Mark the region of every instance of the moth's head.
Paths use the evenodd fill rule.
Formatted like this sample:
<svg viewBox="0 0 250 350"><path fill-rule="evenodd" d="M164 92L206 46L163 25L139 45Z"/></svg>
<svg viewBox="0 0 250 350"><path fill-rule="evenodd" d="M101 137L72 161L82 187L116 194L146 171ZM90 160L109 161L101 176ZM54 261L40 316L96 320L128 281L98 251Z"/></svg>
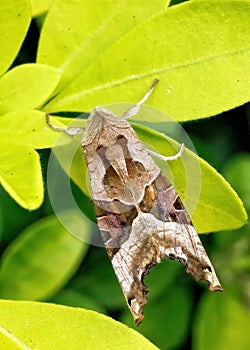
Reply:
<svg viewBox="0 0 250 350"><path fill-rule="evenodd" d="M126 120L115 115L115 114L108 110L102 107L97 107L92 110L92 111L88 119L88 126L90 130L99 130L105 127L111 126L113 125L117 126L119 124L120 128L121 127L129 125L127 121Z"/></svg>
<svg viewBox="0 0 250 350"><path fill-rule="evenodd" d="M88 118L87 127L85 133L84 144L88 144L93 141L96 137L99 138L100 133L103 133L105 129L106 131L114 128L118 130L125 128L130 128L130 126L126 119L120 118L118 117L110 111L102 107L95 107L97 108L93 109L89 117Z"/></svg>
<svg viewBox="0 0 250 350"><path fill-rule="evenodd" d="M89 117L89 120L94 119L98 119L104 123L111 123L118 120L116 119L119 118L115 114L108 110L102 107L95 107L92 111Z"/></svg>

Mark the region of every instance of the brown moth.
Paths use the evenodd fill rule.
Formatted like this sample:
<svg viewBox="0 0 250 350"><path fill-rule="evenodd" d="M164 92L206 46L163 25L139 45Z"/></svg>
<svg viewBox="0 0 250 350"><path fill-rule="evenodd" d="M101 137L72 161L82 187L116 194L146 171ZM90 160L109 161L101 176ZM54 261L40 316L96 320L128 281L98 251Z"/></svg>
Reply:
<svg viewBox="0 0 250 350"><path fill-rule="evenodd" d="M209 285L210 291L222 291L222 288L211 263L187 212L174 188L152 159L150 153L165 160L174 160L181 156L183 149L183 145L178 153L171 157L164 157L144 148L126 119L136 114L142 104L149 96L159 80L155 80L148 92L136 105L129 109L119 118L109 111L99 107L95 108L89 116L86 129L70 127L62 129L51 124L48 115L46 117L48 125L55 130L64 131L70 135L85 132L81 144L84 152L88 167L97 221L105 246L129 308L137 325L141 324L143 317L142 306L147 303L147 288L143 282L144 275L148 273L150 267L164 259L176 259L185 265L187 272L192 274L196 280L205 280Z"/></svg>

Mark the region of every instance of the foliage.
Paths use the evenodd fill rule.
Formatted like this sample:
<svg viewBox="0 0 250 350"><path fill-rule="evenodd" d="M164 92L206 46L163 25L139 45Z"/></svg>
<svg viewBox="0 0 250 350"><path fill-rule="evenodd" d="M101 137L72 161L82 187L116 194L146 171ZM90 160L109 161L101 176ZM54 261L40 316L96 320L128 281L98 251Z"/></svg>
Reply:
<svg viewBox="0 0 250 350"><path fill-rule="evenodd" d="M85 310L50 304L30 302L1 301L1 324L0 343L7 345L6 349L53 349L94 349L92 350L103 348L103 343L107 338L106 345L108 349L127 349L129 343L129 346L139 350L156 350L157 348L145 338L131 329L105 316L89 310ZM93 330L98 333L96 337L93 337Z"/></svg>
<svg viewBox="0 0 250 350"><path fill-rule="evenodd" d="M94 0L68 2L64 0L48 1L18 0L13 4L7 0L2 0L0 6L1 61L0 66L0 142L1 216L2 256L0 274L0 298L20 301L1 301L0 345L4 349L94 348L107 347L112 348L152 349L157 348L138 333L142 334L162 349L178 349L190 347L195 350L216 348L220 350L240 346L241 350L249 348L250 339L247 330L249 296L247 292L250 276L248 225L241 227L246 221L246 212L237 194L218 171L222 172L241 197L249 212L249 156L247 152L245 107L224 113L249 101L249 23L250 1L212 1L195 0L174 5L175 1L166 4L162 1L121 0L117 2ZM192 217L199 233L241 228L237 231L222 232L203 238L227 293L220 295L213 295L194 283L180 265L167 261L154 268L145 281L150 287L149 304L145 309L145 321L136 332L96 312L76 308L81 307L108 314L133 328L132 320L104 250L87 244L93 235L93 226L89 220L81 221L79 239L68 233L78 220L69 209L60 214L60 223L55 216L49 198L53 190L60 204L65 201L65 194L60 185L69 178L63 173L46 182L46 171L51 168L48 148L59 142L56 160L73 181L69 185L80 208L90 220L94 220L93 209L89 201L88 183L83 175L86 169L80 152L75 153L78 144L48 128L45 122L45 112L57 114L52 121L61 126L72 122L72 112L87 112L97 105L106 105L118 113L127 108L126 101L138 101L156 76L161 81L148 103L151 107L143 107L134 120L133 126L141 140L160 153L168 155L174 153L179 144L162 131L182 142L184 134L170 135L169 130L174 120L183 122L200 119L194 123L183 124L202 159L187 148L181 160L160 165L175 185ZM32 57L30 45L38 39L36 62ZM75 308L35 302L40 300L69 305ZM86 119L76 121L84 126ZM215 165L216 170L203 159ZM166 112L174 118L168 119ZM221 113L218 117L207 118Z"/></svg>

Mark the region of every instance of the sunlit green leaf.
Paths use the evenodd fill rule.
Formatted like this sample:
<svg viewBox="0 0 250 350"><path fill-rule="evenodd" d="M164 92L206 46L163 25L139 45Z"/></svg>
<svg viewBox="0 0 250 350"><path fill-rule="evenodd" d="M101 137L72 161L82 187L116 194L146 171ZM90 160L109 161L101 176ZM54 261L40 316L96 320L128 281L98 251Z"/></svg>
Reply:
<svg viewBox="0 0 250 350"><path fill-rule="evenodd" d="M6 329L0 326L0 346L2 350L29 350L24 343L23 343L16 337Z"/></svg>
<svg viewBox="0 0 250 350"><path fill-rule="evenodd" d="M115 2L111 0L76 0L70 3L66 0L61 0L54 3L46 18L41 35L38 52L37 62L48 64L55 67L60 67L62 74L62 79L59 86L62 88L68 85L71 81L85 70L91 63L99 58L103 52L140 22L150 17L162 10L166 2L162 0L152 0L148 1L138 0L128 0ZM77 90L82 89L80 85Z"/></svg>
<svg viewBox="0 0 250 350"><path fill-rule="evenodd" d="M49 66L36 64L24 64L14 68L5 74L0 80L0 115L10 111L19 110L30 109L38 107L48 98L56 86L60 78L59 70Z"/></svg>
<svg viewBox="0 0 250 350"><path fill-rule="evenodd" d="M42 14L46 12L50 7L53 1L54 0L30 0L32 13L32 16L37 16Z"/></svg>
<svg viewBox="0 0 250 350"><path fill-rule="evenodd" d="M76 76L67 74L68 82L71 76L72 82L45 106L46 111L88 111L97 105L126 101L138 101L151 84L154 78L160 78L159 85L148 103L166 111L177 120L189 120L206 117L217 114L247 102L250 96L249 79L250 75L249 60L249 27L250 5L248 1L211 1L207 3L198 1L183 3L177 6L173 6L149 19L135 27L116 41L103 52L99 44L98 48L102 55L96 55L96 47L88 47L86 61L81 65L75 65L83 70ZM63 55L58 53L66 50L68 41L65 37L62 41L60 51L54 51L67 62L68 53ZM81 37L80 42L75 41L74 57L78 57L79 45L85 43ZM71 28L70 20L64 16L63 28ZM99 38L106 38L106 32L100 27L97 33ZM41 48L40 55L49 56L47 50ZM59 62L55 60L55 65L61 65L62 58ZM102 6L108 11L108 6L102 2ZM72 37L72 32L68 29L67 35ZM86 12L84 5L81 10ZM70 51L73 57L71 44ZM99 43L100 39L94 41ZM137 17L137 12L133 12ZM84 31L83 27L79 30Z"/></svg>
<svg viewBox="0 0 250 350"><path fill-rule="evenodd" d="M2 185L9 194L13 198L23 207L30 210L38 208L42 204L43 198L43 183L39 155L34 149L28 146L10 142L6 138L5 140L1 139L0 168L0 181Z"/></svg>
<svg viewBox="0 0 250 350"><path fill-rule="evenodd" d="M13 61L19 50L22 44L29 26L31 20L30 5L29 0L15 0L14 5L12 1L6 0L1 0L0 3L0 63L0 75L2 75L9 67Z"/></svg>
<svg viewBox="0 0 250 350"><path fill-rule="evenodd" d="M97 313L93 311L50 304L31 302L0 301L1 312L0 317L1 326L6 329L29 348L40 350L44 349L48 350L57 349L63 350L74 349L84 349L99 350L104 348L125 350L129 349L138 350L156 350L157 348L140 334L124 325L115 321L108 317ZM28 332L26 327L23 326L28 324Z"/></svg>
<svg viewBox="0 0 250 350"><path fill-rule="evenodd" d="M55 132L46 124L45 113L40 111L34 110L20 110L11 112L5 114L0 117L0 132L1 138L0 142L8 141L16 144L21 143L19 144L26 145L38 149L53 147L58 139L59 134ZM71 141L71 138L63 133L61 133L60 142L60 146ZM54 123L58 126L64 126L64 124L56 122L51 118L52 123Z"/></svg>

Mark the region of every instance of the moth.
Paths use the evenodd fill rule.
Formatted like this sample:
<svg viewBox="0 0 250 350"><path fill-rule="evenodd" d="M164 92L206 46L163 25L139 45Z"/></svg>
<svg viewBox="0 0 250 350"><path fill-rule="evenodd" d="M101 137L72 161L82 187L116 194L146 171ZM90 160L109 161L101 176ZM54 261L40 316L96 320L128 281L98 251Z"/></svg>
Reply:
<svg viewBox="0 0 250 350"><path fill-rule="evenodd" d="M143 317L142 307L147 303L147 294L148 290L143 281L144 276L149 272L150 267L158 263L164 258L178 260L186 267L186 271L194 276L196 280L205 280L208 284L211 291L222 291L222 288L210 261L187 212L184 207L180 198L172 185L152 159L151 154L167 161L177 159L183 153L183 145L176 155L169 157L164 157L147 149L142 145L127 119L137 113L140 107L148 98L158 83L157 78L141 100L129 109L120 117L101 107L97 107L93 110L88 118L86 129L71 127L62 128L55 126L50 122L49 115L45 115L47 123L53 130L63 131L71 135L84 133L81 144L86 160L88 168L97 221L106 249L121 287L128 306L137 325L141 324Z"/></svg>

